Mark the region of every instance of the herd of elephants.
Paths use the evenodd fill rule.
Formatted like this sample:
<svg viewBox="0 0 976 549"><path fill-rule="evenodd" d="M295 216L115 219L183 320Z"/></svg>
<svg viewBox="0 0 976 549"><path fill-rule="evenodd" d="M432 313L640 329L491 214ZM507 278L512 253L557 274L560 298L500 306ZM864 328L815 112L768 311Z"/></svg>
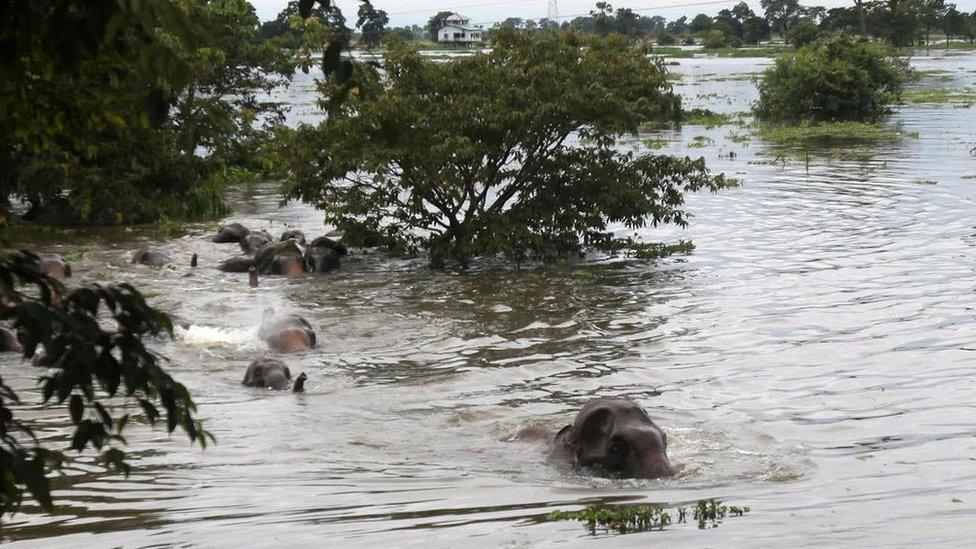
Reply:
<svg viewBox="0 0 976 549"><path fill-rule="evenodd" d="M513 439L545 442L550 463L573 471L613 478L657 478L675 475L676 470L667 457L667 437L641 407L630 399L604 397L591 400L580 409L573 422L555 433L543 429L529 428L521 430ZM267 231L252 231L236 223L220 227L212 242L226 244L238 243L244 254L224 260L216 267L225 272L248 273L251 286L258 286L258 275L301 276L307 273L326 273L340 268L340 259L349 252L340 241L324 236L307 241L302 231L287 230L276 241ZM257 334L273 352L284 354L306 351L316 348L316 334L311 324L299 315L265 312ZM305 372L293 378L288 366L280 359L262 357L253 361L245 371L242 384L251 387L304 392ZM38 270L57 279L72 277L71 265L57 253L38 254ZM167 254L148 245L135 252L131 263L159 267L171 262ZM16 335L8 328L0 327L0 346L4 352L22 352ZM55 366L39 352L31 361L38 366ZM194 253L190 266L197 267L197 257Z"/></svg>

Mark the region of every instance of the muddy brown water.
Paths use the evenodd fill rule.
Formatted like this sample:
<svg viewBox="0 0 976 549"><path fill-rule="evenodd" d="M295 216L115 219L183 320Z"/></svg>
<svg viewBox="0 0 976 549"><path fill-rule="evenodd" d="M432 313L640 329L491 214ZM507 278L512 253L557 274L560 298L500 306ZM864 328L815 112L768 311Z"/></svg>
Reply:
<svg viewBox="0 0 976 549"><path fill-rule="evenodd" d="M157 343L177 378L189 386L219 443L203 452L177 437L136 424L130 434L134 473L127 478L107 473L88 456L79 457L56 483L57 511L48 515L29 505L0 528L0 540L19 547L306 546L648 546L964 546L976 539L976 162L976 108L948 105L899 106L889 123L919 137L802 150L768 144L736 126L686 128L641 136L667 138L671 154L704 155L711 167L743 180L741 188L690 197L691 228L642 231L649 239L691 238L698 246L692 254L651 263L593 258L575 265L532 268L486 265L464 274L432 272L422 262L365 255L350 258L336 274L292 280L267 278L250 290L243 275L222 274L208 267L237 250L209 242L206 227L159 244L175 258L175 266L156 270L127 264L141 238L125 233L87 233L57 244L43 238L18 244L72 254L78 282L133 282L150 294L154 304L194 323L173 341ZM675 479L613 482L550 470L537 446L503 440L523 426L561 427L581 404L597 395L627 395L642 403L669 433L671 460L682 469ZM705 530L686 524L625 536L592 535L578 523L541 521L549 511L599 504L687 504L703 497L751 507L750 513ZM240 387L247 362L269 351L255 338L259 315L269 307L303 314L316 327L320 348L285 358L293 370L310 375L304 396ZM762 59L684 59L674 69L685 74L678 88L688 104L732 112L746 110L756 93L748 77L769 62ZM259 185L234 192L232 221L278 233L289 227L324 234L320 213L298 203L279 208L273 185ZM66 440L64 420L39 406L32 388L37 371L8 356L2 359L3 376L27 397L20 413L33 418L42 439L56 445ZM915 58L916 67L948 71L954 88L975 85L976 55ZM286 92L296 120L315 118L307 79ZM192 253L199 253L201 267L184 279ZM689 146L699 134L715 141L707 148Z"/></svg>

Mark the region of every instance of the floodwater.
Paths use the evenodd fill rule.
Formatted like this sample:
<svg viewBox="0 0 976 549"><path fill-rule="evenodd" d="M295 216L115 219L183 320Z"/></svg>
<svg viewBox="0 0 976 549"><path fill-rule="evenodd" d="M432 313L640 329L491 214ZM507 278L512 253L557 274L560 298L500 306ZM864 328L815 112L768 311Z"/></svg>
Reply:
<svg viewBox="0 0 976 549"><path fill-rule="evenodd" d="M976 238L976 108L954 105L900 106L890 120L906 137L874 143L800 150L773 146L737 127L693 127L641 136L668 139L667 153L705 156L710 167L741 179L742 187L690 197L691 228L642 230L649 239L693 239L694 253L651 263L598 259L565 266L526 268L486 265L464 274L430 272L422 262L363 255L349 258L337 274L293 280L265 278L255 290L241 277L207 268L237 250L208 242L209 227L160 244L175 257L175 266L156 270L127 264L141 238L95 233L43 248L76 254L77 281L133 282L150 294L154 304L194 323L173 341L158 343L176 377L188 385L219 444L202 451L176 436L135 424L129 434L134 472L128 479L105 471L84 455L56 483L57 511L48 515L29 505L0 530L0 540L22 547L273 546L649 546L966 546L976 539ZM596 395L629 396L643 405L669 434L671 458L682 473L668 480L616 481L571 476L549 469L538 446L504 440L522 426L562 427L583 403ZM581 523L542 521L551 510L602 504L656 503L675 506L707 497L752 509L707 530L686 523L643 534L591 534ZM246 364L269 351L255 338L257 319L268 306L305 315L318 331L319 349L285 358L293 371L308 373L307 394L274 393L240 386ZM750 78L768 59L680 59L685 104L733 112L747 109L756 92ZM277 232L296 226L313 235L325 232L319 213L298 203L279 208L273 187L260 185L234 193L232 221ZM31 388L38 371L5 356L2 375L27 397L22 413L36 419L39 437L55 445L67 440L64 421L39 407ZM974 86L976 55L915 58L917 68L947 70L935 85ZM288 90L295 120L315 118L309 79ZM202 260L193 277L184 277L192 253ZM714 141L701 149L691 145L700 134Z"/></svg>

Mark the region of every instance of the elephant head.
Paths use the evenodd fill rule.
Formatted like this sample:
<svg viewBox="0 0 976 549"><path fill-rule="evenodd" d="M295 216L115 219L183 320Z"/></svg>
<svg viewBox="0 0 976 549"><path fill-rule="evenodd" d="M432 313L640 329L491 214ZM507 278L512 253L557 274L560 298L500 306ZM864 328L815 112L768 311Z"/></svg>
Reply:
<svg viewBox="0 0 976 549"><path fill-rule="evenodd" d="M588 403L579 411L573 424L565 427L555 436L551 451L551 459L613 478L656 478L674 475L676 471L667 457L667 437L640 406L626 398L600 398Z"/></svg>
<svg viewBox="0 0 976 549"><path fill-rule="evenodd" d="M303 273L305 266L303 259L303 253L296 240L287 240L283 242L269 243L258 250L254 259L254 265L260 274L277 274L295 276Z"/></svg>
<svg viewBox="0 0 976 549"><path fill-rule="evenodd" d="M280 237L280 241L283 242L290 240L295 240L298 244L302 246L306 245L306 238L303 232L299 230L288 230L284 231Z"/></svg>
<svg viewBox="0 0 976 549"><path fill-rule="evenodd" d="M72 270L70 265L60 254L54 253L39 253L37 266L41 273L57 279L64 279L72 276Z"/></svg>
<svg viewBox="0 0 976 549"><path fill-rule="evenodd" d="M22 352L22 347L16 335L9 329L5 327L0 327L0 352Z"/></svg>
<svg viewBox="0 0 976 549"><path fill-rule="evenodd" d="M309 322L300 316L290 314L277 315L270 311L265 311L258 334L260 338L266 342L271 349L281 352L294 352L314 348L316 344L316 335Z"/></svg>
<svg viewBox="0 0 976 549"><path fill-rule="evenodd" d="M243 237L247 235L250 231L239 223L232 223L232 224L221 226L218 231L218 234L212 238L212 242L219 243L239 243Z"/></svg>
<svg viewBox="0 0 976 549"><path fill-rule="evenodd" d="M140 264L155 267L159 267L164 265L170 261L169 256L160 250L147 246L145 246L134 253L131 263L136 264Z"/></svg>
<svg viewBox="0 0 976 549"><path fill-rule="evenodd" d="M348 253L346 246L339 242L327 237L322 236L315 239L308 246L305 251L304 257L306 269L310 272L321 273L329 272L340 267L340 257Z"/></svg>
<svg viewBox="0 0 976 549"><path fill-rule="evenodd" d="M307 377L303 371L293 382L289 368L281 360L262 358L252 362L248 367L242 385L250 387L258 387L279 390L287 389L290 384L294 393L304 392L304 383Z"/></svg>
<svg viewBox="0 0 976 549"><path fill-rule="evenodd" d="M249 231L246 235L242 236L239 242L243 252L249 254L255 253L259 249L269 243L273 240L270 234L265 231Z"/></svg>

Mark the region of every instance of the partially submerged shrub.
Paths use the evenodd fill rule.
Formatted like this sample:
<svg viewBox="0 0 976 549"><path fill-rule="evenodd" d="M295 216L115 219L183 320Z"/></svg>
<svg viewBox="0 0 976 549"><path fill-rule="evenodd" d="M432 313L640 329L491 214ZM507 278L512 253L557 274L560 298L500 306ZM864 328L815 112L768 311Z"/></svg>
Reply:
<svg viewBox="0 0 976 549"><path fill-rule="evenodd" d="M749 507L741 507L733 505L726 505L714 499L699 500L691 507L680 506L674 508L646 505L606 507L592 507L579 511L570 512L558 510L547 515L546 520L553 521L573 520L585 523L592 534L599 530L623 534L656 530L662 530L667 526L689 522L689 517L701 529L717 527L726 517L742 516L750 511Z"/></svg>
<svg viewBox="0 0 976 549"><path fill-rule="evenodd" d="M800 48L808 45L816 41L820 36L821 32L816 24L809 20L803 20L798 23L789 29L786 37L791 44L796 48Z"/></svg>
<svg viewBox="0 0 976 549"><path fill-rule="evenodd" d="M715 29L704 34L702 38L702 46L707 49L717 49L727 47L738 47L742 45L742 41L737 37L731 35L721 30Z"/></svg>
<svg viewBox="0 0 976 549"><path fill-rule="evenodd" d="M765 72L759 87L760 98L755 107L755 113L760 120L787 123L837 121L859 121L874 120L888 112L888 106L899 97L908 73L907 64L893 57L885 46L844 35L837 35L825 38L777 58L775 64Z"/></svg>

